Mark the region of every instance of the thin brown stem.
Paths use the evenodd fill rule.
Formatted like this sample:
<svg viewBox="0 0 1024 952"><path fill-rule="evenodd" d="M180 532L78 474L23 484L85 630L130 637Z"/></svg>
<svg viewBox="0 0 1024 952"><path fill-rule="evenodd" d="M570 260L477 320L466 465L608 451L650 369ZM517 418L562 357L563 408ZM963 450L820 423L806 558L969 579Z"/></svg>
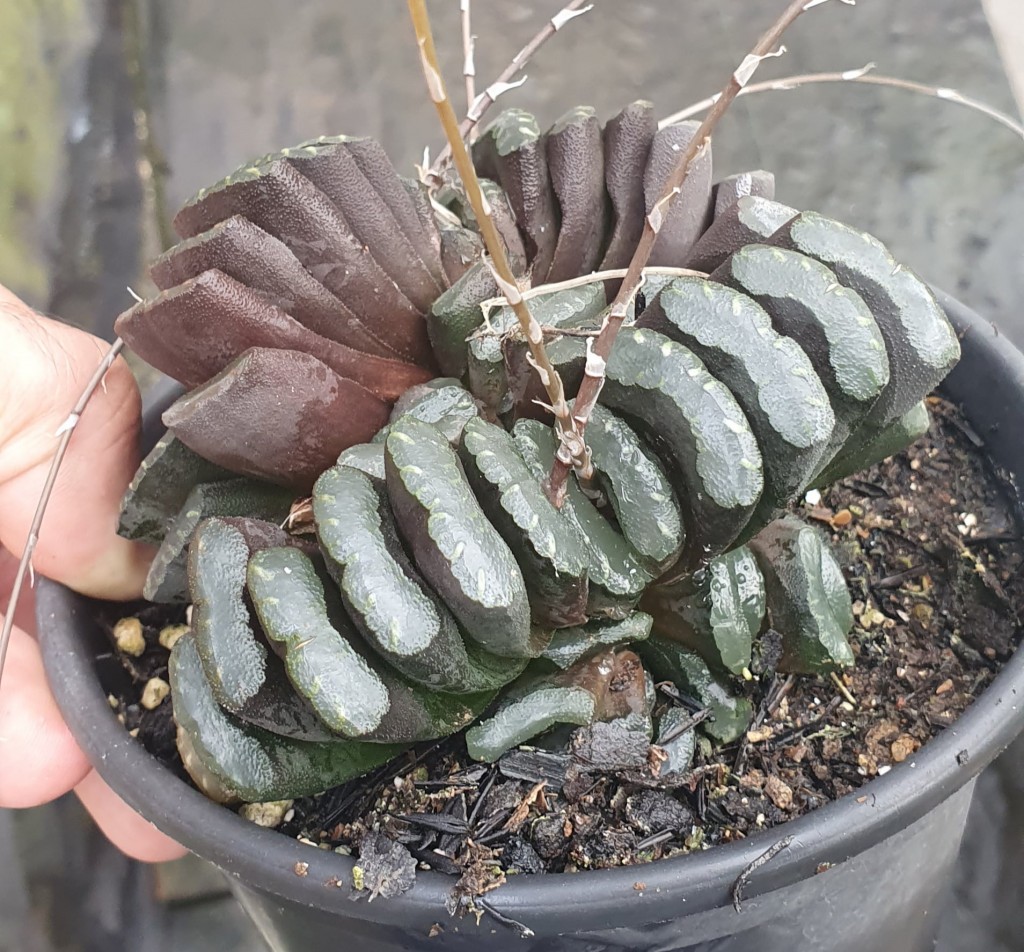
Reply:
<svg viewBox="0 0 1024 952"><path fill-rule="evenodd" d="M476 98L475 87L475 63L474 59L475 45L475 38L472 33L471 22L471 0L460 0L460 4L463 50L464 54L463 69L465 84L467 111L471 108Z"/></svg>
<svg viewBox="0 0 1024 952"><path fill-rule="evenodd" d="M591 478L591 466L582 437L605 380L606 366L617 334L627 314L629 306L643 282L643 272L660 231L695 159L709 146L712 134L731 104L751 79L763 59L778 53L773 52L787 29L806 10L827 0L791 0L783 12L762 36L732 74L679 159L662 192L645 219L643 231L617 295L606 315L599 337L589 346L585 374L572 410L576 439L573 448L583 450L566 460L564 452L557 455L548 479L548 492L556 499L563 495L570 470L574 468L584 480Z"/></svg>
<svg viewBox="0 0 1024 952"><path fill-rule="evenodd" d="M585 0L571 0L560 11L547 21L540 31L514 56L510 63L497 78L478 96L471 100L466 116L458 127L461 139L471 139L473 132L487 111L502 94L526 81L524 77L518 81L514 79L547 40L573 19L586 13L593 7L592 3L584 7ZM451 156L450 144L441 151L433 165L433 171L437 172Z"/></svg>
<svg viewBox="0 0 1024 952"><path fill-rule="evenodd" d="M1024 125L1009 115L985 103L947 87L938 87L896 77L872 74L875 64L869 63L863 67L839 72L825 72L794 75L748 85L740 91L739 96L774 91L787 91L810 85L834 83L849 83L894 88L954 103L980 113L996 121L1024 140ZM715 104L718 96L713 96L691 105L659 121L659 128L676 124L704 112Z"/></svg>
<svg viewBox="0 0 1024 952"><path fill-rule="evenodd" d="M30 570L32 556L36 547L43 519L60 470L75 429L92 396L123 347L125 343L118 337L110 347L87 384L66 420L57 431L59 441L35 511L14 581L0 633L0 680L3 674L7 651L14 625L15 614L24 581Z"/></svg>
<svg viewBox="0 0 1024 952"><path fill-rule="evenodd" d="M493 219L490 206L483 193L465 143L459 131L458 121L441 76L425 0L407 0L416 36L429 95L436 108L452 153L452 158L472 208L489 256L485 258L502 293L515 313L530 351L529 360L538 373L546 392L563 441L567 445L575 447L574 425L566 400L561 377L548 358L540 325L532 315L508 260L505 247Z"/></svg>

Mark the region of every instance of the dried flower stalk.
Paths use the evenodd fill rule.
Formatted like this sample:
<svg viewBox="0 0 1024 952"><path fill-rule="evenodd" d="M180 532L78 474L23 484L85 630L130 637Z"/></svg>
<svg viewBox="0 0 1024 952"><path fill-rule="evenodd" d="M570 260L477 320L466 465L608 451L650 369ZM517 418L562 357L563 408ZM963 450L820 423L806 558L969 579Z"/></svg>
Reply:
<svg viewBox="0 0 1024 952"><path fill-rule="evenodd" d="M472 33L471 22L471 0L460 0L460 5L463 51L464 52L463 69L465 83L467 110L471 108L476 98L475 89L475 63L474 59L475 47L475 38Z"/></svg>
<svg viewBox="0 0 1024 952"><path fill-rule="evenodd" d="M54 435L59 439L32 521L14 581L0 633L0 680L2 678L8 647L13 630L16 611L24 581L31 569L31 560L37 545L42 522L60 470L75 429L93 394L123 348L125 342L117 338L102 359L70 413Z"/></svg>
<svg viewBox="0 0 1024 952"><path fill-rule="evenodd" d="M452 153L452 158L476 217L489 257L485 258L501 291L516 315L529 348L529 361L539 375L550 402L548 408L555 417L566 454L582 454L583 450L566 399L561 377L550 362L544 346L544 336L541 326L532 315L508 260L503 242L494 223L490 206L482 192L472 161L459 130L458 121L441 76L432 36L429 18L424 0L407 0L418 43L429 95L437 110Z"/></svg>
<svg viewBox="0 0 1024 952"><path fill-rule="evenodd" d="M470 100L467 114L458 127L461 139L472 139L472 134L486 112L499 96L525 82L525 78L514 80L515 76L520 72L546 41L569 22L592 9L593 3L584 6L585 0L571 0L560 11L547 21L540 31L517 53L507 67L480 95ZM436 173L451 156L451 146L447 145L439 154L432 169Z"/></svg>
<svg viewBox="0 0 1024 952"><path fill-rule="evenodd" d="M694 160L709 146L712 133L731 104L749 82L762 60L779 54L776 48L787 28L808 9L822 4L828 0L792 0L780 16L762 36L732 74L687 147L682 153L660 196L645 219L644 229L617 295L607 313L598 338L588 345L585 374L572 410L574 441L565 447L572 455L562 452L557 455L547 482L547 491L553 499L562 499L570 470L575 468L581 479L588 480L592 477L592 468L582 436L604 384L606 367L617 334L627 314L629 306L643 282L643 272L661 228ZM852 5L855 0L842 0Z"/></svg>
<svg viewBox="0 0 1024 952"><path fill-rule="evenodd" d="M833 83L849 83L894 88L958 104L991 118L1024 139L1024 125L1009 115L981 101L965 95L954 89L934 86L895 77L873 74L875 63L869 63L862 67L838 72L826 72L794 75L748 85L739 92L738 96L775 91L787 91L810 85ZM717 95L693 104L659 121L659 129L676 124L704 112L717 102Z"/></svg>

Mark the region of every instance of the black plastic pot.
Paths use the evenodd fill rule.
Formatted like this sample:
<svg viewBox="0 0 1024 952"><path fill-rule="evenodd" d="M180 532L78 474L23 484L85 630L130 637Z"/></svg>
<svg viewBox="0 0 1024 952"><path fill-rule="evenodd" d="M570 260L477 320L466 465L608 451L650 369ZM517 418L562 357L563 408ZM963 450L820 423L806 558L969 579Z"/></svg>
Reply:
<svg viewBox="0 0 1024 952"><path fill-rule="evenodd" d="M1020 651L963 717L906 762L847 797L777 829L698 854L637 867L576 874L516 877L486 898L495 911L531 929L527 939L497 917L451 919L444 910L452 880L434 872L420 873L413 889L397 899L369 902L350 889L352 859L314 848L253 825L209 801L163 767L126 734L106 703L109 645L95 627L90 602L52 583L43 583L38 594L39 623L48 676L73 733L105 780L152 823L225 871L236 894L275 950L400 949L597 952L614 949L709 952L912 952L931 948L977 776L1024 728L1024 651ZM963 359L943 387L946 395L961 405L994 460L1011 472L1024 473L1024 358L991 325L945 296L943 302L962 337ZM733 909L730 890L743 869L784 836L793 837L789 846L752 874L740 913ZM436 922L442 931L428 938Z"/></svg>

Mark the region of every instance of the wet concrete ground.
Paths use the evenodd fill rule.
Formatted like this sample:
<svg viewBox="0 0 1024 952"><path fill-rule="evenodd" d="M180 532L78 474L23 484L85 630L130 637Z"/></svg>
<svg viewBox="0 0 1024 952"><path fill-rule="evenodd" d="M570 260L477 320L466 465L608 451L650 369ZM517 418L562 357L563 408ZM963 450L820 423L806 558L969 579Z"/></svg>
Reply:
<svg viewBox="0 0 1024 952"><path fill-rule="evenodd" d="M167 211L250 157L324 133L374 134L406 166L440 141L399 0L219 0L0 0L0 280L48 310L104 334L129 302L126 285L146 290L142 264L166 239ZM950 102L849 84L753 96L737 103L715 141L715 166L720 175L758 166L776 171L782 200L835 215L876 233L919 272L996 321L1006 334L1024 346L1024 144L1007 130ZM11 818L0 814L0 949L49 952L93 949L254 949L260 946L230 899L164 906L152 899L150 874L106 851L70 803ZM780 5L776 0L599 3L592 13L568 26L528 67L529 82L501 102L534 110L544 124L580 101L608 116L633 98L650 98L664 114L715 92ZM855 68L873 60L881 73L952 87L1013 113L1013 97L980 0L862 0L856 7L828 3L805 16L787 37L787 56L764 65L763 76ZM1024 949L1020 926L1024 893L1024 751L1021 745L980 781L954 901L947 909L940 946L945 952L1013 952ZM478 0L474 7L479 85L486 84L557 6L557 0L500 3ZM456 0L434 0L435 27L453 91L461 87ZM1019 0L986 0L1004 52L1021 68ZM174 877L164 872L160 888L174 894Z"/></svg>

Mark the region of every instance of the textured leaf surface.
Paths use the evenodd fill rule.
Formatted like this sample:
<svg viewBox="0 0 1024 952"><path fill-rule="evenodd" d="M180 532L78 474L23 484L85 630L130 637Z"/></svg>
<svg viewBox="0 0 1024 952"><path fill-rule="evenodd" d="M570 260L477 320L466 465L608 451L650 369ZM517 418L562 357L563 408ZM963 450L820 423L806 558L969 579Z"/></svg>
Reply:
<svg viewBox="0 0 1024 952"><path fill-rule="evenodd" d="M492 763L508 750L560 723L588 725L594 718L595 698L589 691L578 687L547 686L532 692L501 707L497 713L470 728L466 733L467 750L473 759Z"/></svg>
<svg viewBox="0 0 1024 952"><path fill-rule="evenodd" d="M235 474L202 458L187 447L171 433L165 433L142 462L122 500L119 520L118 533L126 538L158 544L162 541L169 523L181 508L190 492L197 484L214 482L234 478Z"/></svg>
<svg viewBox="0 0 1024 952"><path fill-rule="evenodd" d="M693 248L685 263L686 267L710 273L720 266L730 255L748 244L766 241L788 222L799 214L798 210L771 200L752 195L740 198L718 215Z"/></svg>
<svg viewBox="0 0 1024 952"><path fill-rule="evenodd" d="M529 606L523 576L509 548L488 521L472 491L458 459L441 432L430 425L406 416L393 424L385 445L386 483L396 523L420 571L456 617L469 637L474 638L483 648L505 657L528 657L536 653L530 639Z"/></svg>
<svg viewBox="0 0 1024 952"><path fill-rule="evenodd" d="M626 268L642 233L646 211L643 186L643 175L657 127L652 104L645 101L637 101L627 106L604 125L603 136L605 183L612 210L612 220L608 244L599 270ZM609 301L617 293L620 281L607 283Z"/></svg>
<svg viewBox="0 0 1024 952"><path fill-rule="evenodd" d="M564 670L585 656L596 650L643 641L649 636L653 621L652 617L642 612L633 612L627 618L620 620L595 620L580 626L555 631L542 656Z"/></svg>
<svg viewBox="0 0 1024 952"><path fill-rule="evenodd" d="M700 360L686 348L653 331L629 327L620 332L607 367L607 379L600 401L626 417L661 455L671 477L677 480L677 493L684 510L686 538L681 568L694 567L729 547L748 520L763 489L762 457L745 415L728 389L709 374Z"/></svg>
<svg viewBox="0 0 1024 952"><path fill-rule="evenodd" d="M930 420L926 404L922 401L905 414L879 431L872 431L866 428L854 436L843 449L813 481L815 486L825 486L869 467L907 448L928 431Z"/></svg>
<svg viewBox="0 0 1024 952"><path fill-rule="evenodd" d="M483 262L478 262L467 270L450 288L436 300L427 317L427 323L430 339L438 365L446 375L461 379L467 372L467 339L484 321L479 302L498 295L498 288L490 272Z"/></svg>
<svg viewBox="0 0 1024 952"><path fill-rule="evenodd" d="M517 317L510 307L504 307L489 316L493 334L477 336L470 341L468 351L468 376L470 389L494 414L512 412L515 417L550 418L550 413L537 405L535 401L547 402L547 395L536 370L529 362L529 349L520 329ZM537 296L530 301L531 314L541 326L569 328L598 323L598 316L605 305L603 285L592 284ZM564 344L568 343L575 359L582 365L584 351L582 340L563 338L547 343L548 356L562 371ZM562 382L569 392L573 386L571 376Z"/></svg>
<svg viewBox="0 0 1024 952"><path fill-rule="evenodd" d="M367 475L372 479L383 481L385 476L383 443L374 442L354 445L345 450L339 455L337 465L351 467Z"/></svg>
<svg viewBox="0 0 1024 952"><path fill-rule="evenodd" d="M704 364L710 373L730 390L745 413L757 439L763 459L765 487L752 523L758 529L805 487L821 461L834 431L835 419L826 390L798 339L777 334L767 313L750 298L716 282L694 277L675 278L646 308L637 326L649 327L688 347Z"/></svg>
<svg viewBox="0 0 1024 952"><path fill-rule="evenodd" d="M437 227L424 187L417 181L398 174L385 150L377 140L371 137L337 136L312 139L302 145L319 145L324 143L343 142L371 186L386 203L404 233L412 243L420 260L425 263L436 280L443 284L444 278L439 259L439 239Z"/></svg>
<svg viewBox="0 0 1024 952"><path fill-rule="evenodd" d="M771 200L775 199L775 177L772 172L764 170L754 170L729 176L715 185L713 190L714 208L714 218L718 218L741 198L753 196Z"/></svg>
<svg viewBox="0 0 1024 952"><path fill-rule="evenodd" d="M545 148L536 120L531 114L518 109L507 109L480 135L473 147L473 159L479 171L486 177L499 182L508 195L511 206L524 237L527 252L532 268L533 283L538 284L546 280L553 259L559 231L557 206L549 175Z"/></svg>
<svg viewBox="0 0 1024 952"><path fill-rule="evenodd" d="M369 249L384 272L399 289L421 312L425 312L443 287L430 272L384 200L371 185L348 148L343 136L333 140L325 138L308 142L269 156L259 164L269 164L282 158L311 182L336 206L358 240Z"/></svg>
<svg viewBox="0 0 1024 952"><path fill-rule="evenodd" d="M334 593L326 588L312 560L295 549L278 548L260 551L250 559L247 575L248 590L265 633L281 647L288 676L297 692L307 700L331 729L348 738L405 743L444 736L470 723L492 699L493 692L458 696L423 690L381 666L361 648L359 636Z"/></svg>
<svg viewBox="0 0 1024 952"><path fill-rule="evenodd" d="M690 578L649 590L643 605L654 616L656 630L663 636L683 643L699 653L712 668L739 674L750 664L753 641L761 629L766 609L764 580L752 553L745 545L712 559L705 570Z"/></svg>
<svg viewBox="0 0 1024 952"><path fill-rule="evenodd" d="M715 678L705 661L698 654L679 643L655 633L645 642L636 647L648 670L657 681L666 680L674 682L686 693L690 694L703 706L711 709L710 718L702 723L702 730L718 742L726 744L736 740L746 731L753 713L749 701L732 693L724 683Z"/></svg>
<svg viewBox="0 0 1024 952"><path fill-rule="evenodd" d="M797 341L811 360L828 393L836 418L835 431L824 458L834 454L868 415L890 381L890 369L884 338L870 310L858 293L842 285L834 272L814 259L794 251L762 245L749 245L731 256L711 277L729 284L757 300L770 315L775 330Z"/></svg>
<svg viewBox="0 0 1024 952"><path fill-rule="evenodd" d="M712 154L710 140L706 147L689 165L686 177L674 202L660 227L649 261L649 265L682 266L698 239L708 226L711 214ZM679 155L687 149L700 125L698 121L689 121L660 129L653 139L644 176L645 212L650 215L679 159Z"/></svg>
<svg viewBox="0 0 1024 952"><path fill-rule="evenodd" d="M771 524L749 542L765 580L768 610L772 627L782 636L783 655L777 669L782 672L814 674L853 664L855 659L846 637L854 624L849 592L841 570L834 556L818 531L792 517L786 517Z"/></svg>
<svg viewBox="0 0 1024 952"><path fill-rule="evenodd" d="M475 233L465 228L457 227L447 227L441 233L441 259L449 285L454 286L474 264L479 263L483 253L483 241ZM434 335L430 332L431 318L428 313L428 331L431 335L432 343Z"/></svg>
<svg viewBox="0 0 1024 952"><path fill-rule="evenodd" d="M408 415L437 427L454 446L461 440L463 430L469 421L479 416L479 409L470 392L463 387L459 381L453 378L436 378L427 383L414 386L405 392L393 407L390 420L394 421ZM386 437L386 429L375 437L374 442L382 442Z"/></svg>
<svg viewBox="0 0 1024 952"><path fill-rule="evenodd" d="M516 678L524 665L508 658L497 658L478 651L468 654L453 616L412 565L401 544L382 486L375 486L368 476L342 464L325 472L314 486L313 507L319 542L349 615L370 645L400 673L418 683L446 692L467 693L493 689Z"/></svg>
<svg viewBox="0 0 1024 952"><path fill-rule="evenodd" d="M652 578L636 551L582 492L572 475L567 482L567 495L560 511L563 517L573 525L584 542L583 552L587 560L589 583L588 616L618 619L628 617L633 607ZM514 427L513 436L518 450L536 482L540 484L550 471L556 447L555 437L552 428L534 420L520 420Z"/></svg>
<svg viewBox="0 0 1024 952"><path fill-rule="evenodd" d="M316 334L366 353L387 357L398 357L397 353L373 335L364 322L309 273L285 244L240 215L235 215L192 238L181 241L155 260L150 267L151 276L160 290L167 290L209 270L218 270L250 288L266 295L269 302L287 313Z"/></svg>
<svg viewBox="0 0 1024 952"><path fill-rule="evenodd" d="M550 180L559 210L559 234L550 269L545 280L549 282L561 281L591 272L598 266L604 246L609 201L605 192L601 126L592 107L575 107L557 120L544 136Z"/></svg>
<svg viewBox="0 0 1024 952"><path fill-rule="evenodd" d="M143 591L145 599L157 602L185 602L188 596L187 561L188 548L195 530L202 520L212 516L247 516L279 523L286 518L293 500L293 493L287 489L249 479L235 478L214 483L199 484L189 491L185 501L169 525L149 570Z"/></svg>
<svg viewBox="0 0 1024 952"><path fill-rule="evenodd" d="M312 709L289 686L279 661L268 653L263 640L254 627L245 598L246 568L251 553L262 548L299 543L273 524L244 518L232 519L209 518L203 521L195 532L189 551L189 587L193 610L190 625L207 680L218 703L248 723L285 736L321 741L334 737Z"/></svg>
<svg viewBox="0 0 1024 952"><path fill-rule="evenodd" d="M340 376L355 381L383 400L393 401L409 387L431 379L432 372L410 363L363 353L317 335L259 294L219 271L209 271L132 308L118 317L114 329L143 360L192 389L206 382L245 351L253 347L295 350L315 356Z"/></svg>
<svg viewBox="0 0 1024 952"><path fill-rule="evenodd" d="M255 349L246 352L202 387L182 397L164 413L163 421L191 450L233 471L308 490L319 474L334 463L343 448L368 441L387 420L388 405L352 381L342 378L314 357L296 351ZM282 391L288 394L288 400L281 400Z"/></svg>
<svg viewBox="0 0 1024 952"><path fill-rule="evenodd" d="M668 568L678 556L683 544L682 518L679 504L665 471L655 455L645 445L634 430L607 408L596 405L587 430L587 441L592 453L592 461L625 538L634 549L660 569Z"/></svg>
<svg viewBox="0 0 1024 952"><path fill-rule="evenodd" d="M312 795L361 775L400 754L404 746L360 743L340 740L322 743L286 738L243 723L227 714L218 705L205 678L193 638L187 635L178 641L171 655L169 670L179 748L185 768L205 794L221 802L242 801L258 802Z"/></svg>
<svg viewBox="0 0 1024 952"><path fill-rule="evenodd" d="M545 627L563 628L584 623L586 617L587 591L587 574L581 538L550 502L517 451L512 436L503 429L478 418L466 425L459 454L481 507L515 556L526 583L533 623Z"/></svg>
<svg viewBox="0 0 1024 952"><path fill-rule="evenodd" d="M183 238L193 237L234 215L241 215L286 244L310 274L363 319L369 330L403 358L428 364L431 357L421 313L395 285L357 239L334 204L322 192L284 160L268 164L244 166L211 188L202 190L175 216L174 225Z"/></svg>
<svg viewBox="0 0 1024 952"><path fill-rule="evenodd" d="M884 426L908 412L940 382L958 361L960 349L956 334L931 291L914 273L897 262L881 242L866 233L815 213L803 212L772 239L772 243L787 246L819 260L834 271L841 282L861 295L877 321L887 349L890 366L890 380L864 425Z"/></svg>

